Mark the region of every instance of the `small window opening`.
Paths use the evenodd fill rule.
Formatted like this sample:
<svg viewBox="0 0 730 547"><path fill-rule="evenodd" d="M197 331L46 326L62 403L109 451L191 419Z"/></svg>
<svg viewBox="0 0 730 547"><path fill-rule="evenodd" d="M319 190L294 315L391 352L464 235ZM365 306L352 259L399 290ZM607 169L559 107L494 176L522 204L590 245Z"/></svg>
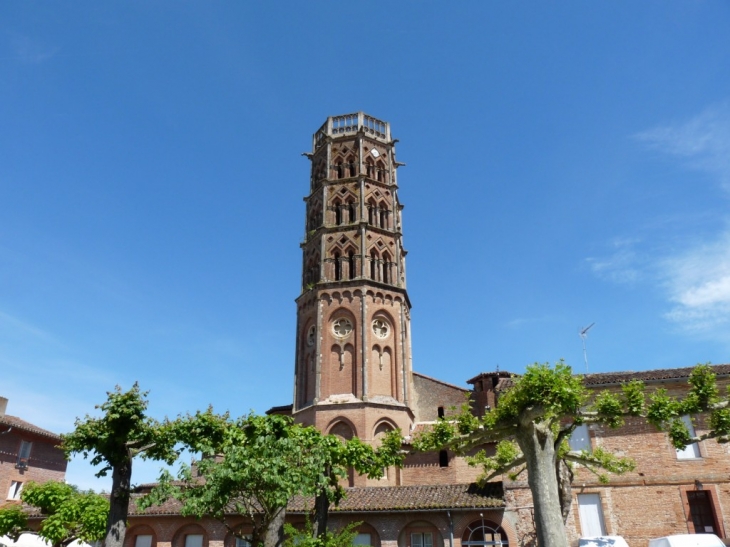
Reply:
<svg viewBox="0 0 730 547"><path fill-rule="evenodd" d="M341 266L340 256L339 252L335 252L334 257L335 279L335 280L339 281L342 277Z"/></svg>
<svg viewBox="0 0 730 547"><path fill-rule="evenodd" d="M349 279L355 279L356 277L355 264L355 255L354 251L350 251L348 256L349 268Z"/></svg>
<svg viewBox="0 0 730 547"><path fill-rule="evenodd" d="M8 494L7 499L12 500L19 500L23 487L23 483L19 481L12 481Z"/></svg>
<svg viewBox="0 0 730 547"><path fill-rule="evenodd" d="M448 453L446 450L441 450L439 453L439 466L443 468L443 467L447 467L449 466L449 462Z"/></svg>
<svg viewBox="0 0 730 547"><path fill-rule="evenodd" d="M443 406L439 406L437 410L437 413L439 418L443 418L445 414L444 412L444 408Z"/></svg>
<svg viewBox="0 0 730 547"><path fill-rule="evenodd" d="M32 442L30 442L23 440L21 443L20 448L18 453L18 457L16 467L19 468L27 468L32 446Z"/></svg>
<svg viewBox="0 0 730 547"><path fill-rule="evenodd" d="M339 202L334 204L335 220L335 224L337 225L341 225L342 223L342 208L340 203Z"/></svg>

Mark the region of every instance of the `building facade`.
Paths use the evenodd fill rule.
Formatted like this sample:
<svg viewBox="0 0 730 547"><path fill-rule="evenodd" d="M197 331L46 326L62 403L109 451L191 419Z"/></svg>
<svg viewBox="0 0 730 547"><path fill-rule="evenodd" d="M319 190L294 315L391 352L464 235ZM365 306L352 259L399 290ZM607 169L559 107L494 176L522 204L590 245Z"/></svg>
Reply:
<svg viewBox="0 0 730 547"><path fill-rule="evenodd" d="M24 485L28 482L64 481L67 464L64 454L57 446L62 439L56 434L38 427L20 418L6 414L8 399L0 396L0 495L6 496L1 501L18 501Z"/></svg>
<svg viewBox="0 0 730 547"><path fill-rule="evenodd" d="M500 394L510 387L512 375L507 372L485 372L467 381L468 389L413 372L411 353L411 306L407 292L402 207L398 195L398 162L389 124L361 112L329 118L313 136L308 191L305 201L305 235L302 245L301 293L296 300L297 313L293 402L270 410L291 415L298 421L347 440L355 436L374 444L390 429L399 428L406 435L404 448L418 432L463 403L469 393L477 415L497 404ZM532 498L526 482L503 479L479 488L473 483L480 472L452 453L409 454L402 469L388 469L380 480L350 475L347 498L331 511L330 522L334 528L361 521L357 543L377 547L478 547L535 545ZM637 469L604 485L584 469L575 469L574 502L566 529L574 544L580 536L605 534L624 535L632 547L645 545L649 538L674 533L692 533L711 530L724 539L730 505L730 460L726 446L705 440L696 451L681 454L672 448L666 436L637 419L618 430L595 428L576 431L571 441L588 450L600 447L636 458ZM174 501L142 512L132 509L126 547L243 547L215 520L182 518ZM595 374L585 377L589 387L616 389L633 378L680 392L685 388L690 369L636 373ZM291 520L302 520L307 510L304 500L293 500L288 510ZM715 367L722 384L728 385L730 365ZM706 426L701 415L694 421L699 432Z"/></svg>

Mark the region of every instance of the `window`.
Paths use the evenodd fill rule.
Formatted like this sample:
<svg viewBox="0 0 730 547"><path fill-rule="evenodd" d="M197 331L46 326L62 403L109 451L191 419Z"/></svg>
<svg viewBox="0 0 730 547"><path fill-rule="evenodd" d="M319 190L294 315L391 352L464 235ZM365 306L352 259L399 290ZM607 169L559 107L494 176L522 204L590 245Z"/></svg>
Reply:
<svg viewBox="0 0 730 547"><path fill-rule="evenodd" d="M359 545L370 546L372 545L371 538L371 534L367 533L358 533L353 541L353 545Z"/></svg>
<svg viewBox="0 0 730 547"><path fill-rule="evenodd" d="M439 418L443 418L445 414L444 412L444 408L443 406L439 406L437 409L437 414Z"/></svg>
<svg viewBox="0 0 730 547"><path fill-rule="evenodd" d="M32 446L32 442L25 441L21 441L16 467L21 468L27 468Z"/></svg>
<svg viewBox="0 0 730 547"><path fill-rule="evenodd" d="M23 483L18 481L12 481L8 494L7 499L12 500L19 500L21 492L23 487Z"/></svg>
<svg viewBox="0 0 730 547"><path fill-rule="evenodd" d="M606 535L605 526L602 511L601 500L599 494L578 494L579 516L581 527L581 535L584 537L593 537Z"/></svg>
<svg viewBox="0 0 730 547"><path fill-rule="evenodd" d="M152 535L137 535L135 538L135 547L152 547Z"/></svg>
<svg viewBox="0 0 730 547"><path fill-rule="evenodd" d="M699 447L697 443L693 443L681 450L677 449L676 452L678 460L697 459L701 458L701 455L699 451ZM687 414L681 418L688 430L691 437L695 437L695 430L691 419Z"/></svg>
<svg viewBox="0 0 730 547"><path fill-rule="evenodd" d="M462 537L462 546L467 547L486 547L497 546L508 547L508 539L502 528L495 524L487 520L479 520L469 525Z"/></svg>
<svg viewBox="0 0 730 547"><path fill-rule="evenodd" d="M185 536L185 547L203 547L203 534L190 534Z"/></svg>
<svg viewBox="0 0 730 547"><path fill-rule="evenodd" d="M235 540L235 547L251 547L250 536L246 536L245 538L240 538L236 537Z"/></svg>
<svg viewBox="0 0 730 547"><path fill-rule="evenodd" d="M449 463L448 452L445 450L441 450L439 453L439 466L442 467L448 467Z"/></svg>
<svg viewBox="0 0 730 547"><path fill-rule="evenodd" d="M411 533L411 547L433 547L433 543L432 534L429 532L425 532L423 533Z"/></svg>
<svg viewBox="0 0 730 547"><path fill-rule="evenodd" d="M589 435L588 424L583 424L576 427L573 431L569 439L569 445L571 450L576 451L582 451L591 452L591 444Z"/></svg>
<svg viewBox="0 0 730 547"><path fill-rule="evenodd" d="M686 492L691 522L694 533L712 533L717 534L715 526L715 515L711 499L708 491L704 490L699 490L691 491Z"/></svg>

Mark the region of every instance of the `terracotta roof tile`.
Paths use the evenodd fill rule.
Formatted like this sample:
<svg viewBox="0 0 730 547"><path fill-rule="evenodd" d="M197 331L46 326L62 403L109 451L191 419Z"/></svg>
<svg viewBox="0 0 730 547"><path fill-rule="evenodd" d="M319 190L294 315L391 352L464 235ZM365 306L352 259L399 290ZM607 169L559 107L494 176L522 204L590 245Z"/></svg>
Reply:
<svg viewBox="0 0 730 547"><path fill-rule="evenodd" d="M496 508L505 506L502 482L492 482L480 487L474 484L435 485L413 486L347 488L345 497L337 507L331 507L330 511L343 513L354 512L376 512L406 510L411 511L422 510L469 508ZM130 516L177 515L180 511L180 503L175 500L168 500L163 506L154 506L143 512L137 509L134 501L141 496L134 495L130 507ZM288 512L299 513L311 510L314 498L298 496L291 500L288 507Z"/></svg>
<svg viewBox="0 0 730 547"><path fill-rule="evenodd" d="M61 437L57 434L39 427L17 417L9 415L0 416L0 424L8 426L55 439L60 441Z"/></svg>
<svg viewBox="0 0 730 547"><path fill-rule="evenodd" d="M661 369L636 372L632 371L601 373L588 374L584 376L584 383L587 385L602 385L619 384L634 380L638 380L646 382L668 380L676 380L688 378L695 367L682 367L684 368ZM719 376L730 375L730 364L712 365L713 372Z"/></svg>

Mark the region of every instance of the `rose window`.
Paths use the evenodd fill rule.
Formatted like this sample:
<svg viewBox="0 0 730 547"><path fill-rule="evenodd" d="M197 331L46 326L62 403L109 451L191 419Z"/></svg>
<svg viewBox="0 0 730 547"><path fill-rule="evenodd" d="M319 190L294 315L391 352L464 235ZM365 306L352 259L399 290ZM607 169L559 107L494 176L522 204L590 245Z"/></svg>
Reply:
<svg viewBox="0 0 730 547"><path fill-rule="evenodd" d="M350 334L353 330L353 326L350 320L346 318L339 318L334 321L333 326L333 331L336 336L340 337L344 337Z"/></svg>
<svg viewBox="0 0 730 547"><path fill-rule="evenodd" d="M386 338L389 334L389 326L387 322L381 319L375 319L372 324L373 331L375 335L379 338Z"/></svg>

